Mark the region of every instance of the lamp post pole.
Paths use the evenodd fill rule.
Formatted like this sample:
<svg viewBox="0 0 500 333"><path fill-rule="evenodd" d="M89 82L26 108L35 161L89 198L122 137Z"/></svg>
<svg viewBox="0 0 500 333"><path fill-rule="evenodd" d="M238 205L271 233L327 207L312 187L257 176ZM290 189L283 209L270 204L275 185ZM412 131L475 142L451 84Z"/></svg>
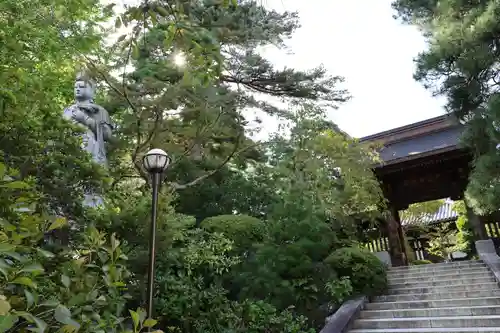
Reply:
<svg viewBox="0 0 500 333"><path fill-rule="evenodd" d="M160 185L160 172L152 172L152 196L151 219L150 231L149 246L149 259L148 270L147 293L147 313L149 318L152 318L153 314L153 297L154 283L155 265L156 243L156 235L157 215L158 197L158 193Z"/></svg>
<svg viewBox="0 0 500 333"><path fill-rule="evenodd" d="M170 159L164 151L160 149L151 149L143 158L143 166L148 171L151 176L152 182L152 196L151 219L150 229L149 248L148 278L147 283L147 314L148 318L153 318L153 312L154 304L153 304L155 268L156 244L157 213L159 189L161 185L161 175L167 168L170 162ZM148 332L151 332L152 328L148 328Z"/></svg>

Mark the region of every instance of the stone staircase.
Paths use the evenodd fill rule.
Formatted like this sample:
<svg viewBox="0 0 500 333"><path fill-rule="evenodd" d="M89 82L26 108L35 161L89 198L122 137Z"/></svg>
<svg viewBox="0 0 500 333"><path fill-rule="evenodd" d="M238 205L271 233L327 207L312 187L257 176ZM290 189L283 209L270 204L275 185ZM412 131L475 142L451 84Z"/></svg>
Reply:
<svg viewBox="0 0 500 333"><path fill-rule="evenodd" d="M482 261L464 261L451 263L392 268L388 274L390 288L388 294L384 296L376 297L371 303L367 303L364 309L353 323L350 333L448 333L461 332L468 333L479 332L483 333L500 332L500 289L492 273Z"/></svg>

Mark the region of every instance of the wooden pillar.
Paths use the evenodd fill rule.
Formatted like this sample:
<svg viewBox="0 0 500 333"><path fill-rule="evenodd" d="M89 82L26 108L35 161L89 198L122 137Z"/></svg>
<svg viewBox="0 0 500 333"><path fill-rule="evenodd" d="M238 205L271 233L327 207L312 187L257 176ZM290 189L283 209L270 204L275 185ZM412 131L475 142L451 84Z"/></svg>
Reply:
<svg viewBox="0 0 500 333"><path fill-rule="evenodd" d="M402 240L402 234L401 225L399 221L399 215L396 209L391 209L387 219L387 233L389 241L389 252L391 257L392 265L396 267L399 266L404 266L406 263L404 252L404 243Z"/></svg>
<svg viewBox="0 0 500 333"><path fill-rule="evenodd" d="M401 247L403 262L404 266L409 264L407 250L405 242L405 236L403 231L400 217L399 212L397 209L393 209L393 215L397 223L398 227L398 235Z"/></svg>
<svg viewBox="0 0 500 333"><path fill-rule="evenodd" d="M472 207L471 209L467 203L466 201L466 211L469 224L474 234L476 240L484 240L489 239L488 234L487 234L484 222L482 218L473 212Z"/></svg>
<svg viewBox="0 0 500 333"><path fill-rule="evenodd" d="M427 239L422 239L420 240L422 249L423 255L424 260L430 260L430 255L428 251L429 245L429 240Z"/></svg>

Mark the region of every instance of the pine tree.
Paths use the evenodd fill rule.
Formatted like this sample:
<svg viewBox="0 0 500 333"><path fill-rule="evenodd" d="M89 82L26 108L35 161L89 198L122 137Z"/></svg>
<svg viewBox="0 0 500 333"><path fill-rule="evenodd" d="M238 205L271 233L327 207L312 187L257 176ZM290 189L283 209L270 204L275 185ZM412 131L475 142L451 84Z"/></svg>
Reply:
<svg viewBox="0 0 500 333"><path fill-rule="evenodd" d="M415 78L429 88L433 88L435 93L446 96L448 101L446 107L447 111L455 114L466 123L466 131L463 137L463 143L474 153L474 169L471 173L466 195L476 212L483 214L498 210L500 206L500 180L497 175L496 167L500 161L500 153L496 147L500 141L499 80L498 62L500 58L499 48L500 38L500 3L490 0L473 1L449 0L442 1L428 0L397 0L393 5L404 22L418 26L426 37L430 47L416 58L417 67Z"/></svg>

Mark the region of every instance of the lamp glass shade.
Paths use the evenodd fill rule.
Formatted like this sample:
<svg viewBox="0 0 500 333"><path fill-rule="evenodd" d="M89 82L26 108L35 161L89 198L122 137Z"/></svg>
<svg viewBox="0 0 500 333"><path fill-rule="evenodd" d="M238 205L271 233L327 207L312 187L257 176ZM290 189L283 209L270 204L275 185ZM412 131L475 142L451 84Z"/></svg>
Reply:
<svg viewBox="0 0 500 333"><path fill-rule="evenodd" d="M160 149L152 149L144 156L143 161L144 168L149 172L163 172L168 166L170 162L170 158L168 156L166 152Z"/></svg>

